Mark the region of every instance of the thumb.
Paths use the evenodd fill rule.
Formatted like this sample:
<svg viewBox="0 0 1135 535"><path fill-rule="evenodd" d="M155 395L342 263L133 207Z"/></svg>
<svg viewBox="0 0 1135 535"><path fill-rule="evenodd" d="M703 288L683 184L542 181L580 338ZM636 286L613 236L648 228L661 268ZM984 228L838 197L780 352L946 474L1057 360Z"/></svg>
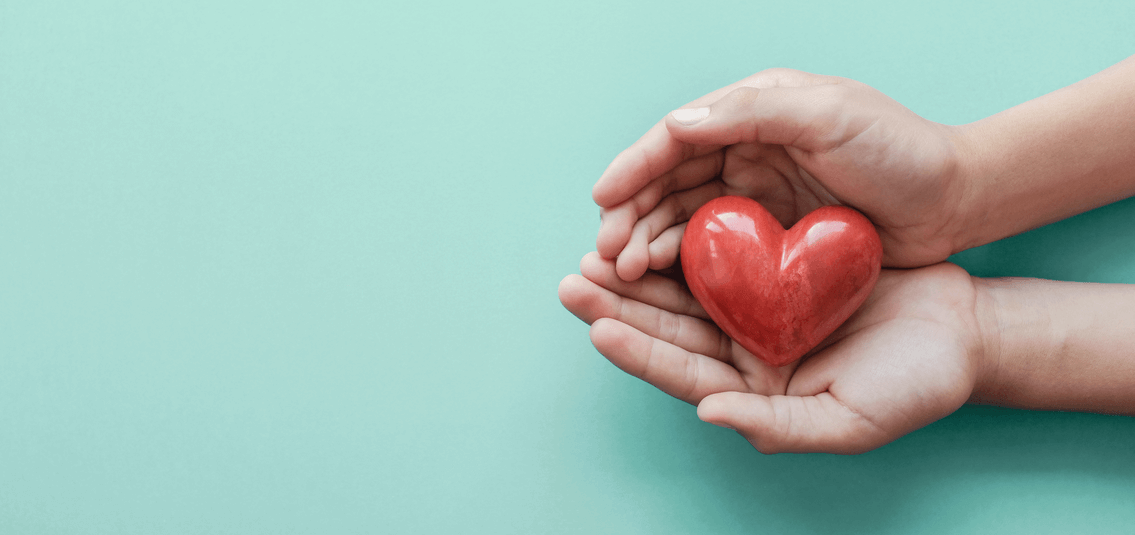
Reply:
<svg viewBox="0 0 1135 535"><path fill-rule="evenodd" d="M884 430L844 405L827 391L815 396L767 396L737 392L723 392L705 397L698 405L697 414L700 419L712 424L733 429L742 435L759 451L766 454L788 452L800 453L819 452L846 454L862 453L883 445L895 439Z"/></svg>
<svg viewBox="0 0 1135 535"><path fill-rule="evenodd" d="M845 84L831 83L801 87L773 87L767 88L741 87L733 90L707 107L685 108L673 111L665 119L666 126L671 135L679 141L701 145L726 145L756 142L770 144L789 145L808 151L818 151L833 148L843 141L842 135L847 129L847 120L855 111L850 104L855 89Z"/></svg>

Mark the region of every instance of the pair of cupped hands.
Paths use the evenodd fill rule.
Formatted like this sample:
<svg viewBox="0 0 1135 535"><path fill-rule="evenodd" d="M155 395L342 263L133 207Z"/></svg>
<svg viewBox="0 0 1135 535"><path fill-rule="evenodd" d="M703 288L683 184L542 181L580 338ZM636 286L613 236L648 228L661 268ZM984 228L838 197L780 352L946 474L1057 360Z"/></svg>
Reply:
<svg viewBox="0 0 1135 535"><path fill-rule="evenodd" d="M579 275L569 275L559 286L562 305L589 325L593 345L617 367L696 407L700 419L739 432L761 452L812 452L857 453L873 449L952 413L971 398L986 342L978 312L982 305L972 277L945 259L968 245L966 227L974 197L963 163L966 147L959 128L927 121L871 87L852 80L774 68L711 93L666 116L612 162L592 189L602 220L595 251L583 257ZM839 204L859 209L877 227L884 248L883 269L872 295L850 319L799 363L773 369L727 337L711 320L684 284L676 262L686 221L699 206L724 194L756 199L787 228L818 207Z"/></svg>

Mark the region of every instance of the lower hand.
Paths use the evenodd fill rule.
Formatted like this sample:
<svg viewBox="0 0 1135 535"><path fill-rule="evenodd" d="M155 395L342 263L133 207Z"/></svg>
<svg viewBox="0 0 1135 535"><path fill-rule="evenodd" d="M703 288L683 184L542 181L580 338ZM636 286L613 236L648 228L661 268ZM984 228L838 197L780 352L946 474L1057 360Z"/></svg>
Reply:
<svg viewBox="0 0 1135 535"><path fill-rule="evenodd" d="M793 452L858 453L874 449L952 413L970 398L985 351L979 294L969 274L953 264L943 263L915 270L884 270L870 298L847 322L800 362L781 368L771 368L738 345L717 328L682 283L653 272L634 282L625 282L617 275L615 262L592 252L581 261L581 275L570 275L561 282L559 296L565 307L591 326L590 336L596 348L618 367L673 396L698 406L699 419L736 430L762 453Z"/></svg>

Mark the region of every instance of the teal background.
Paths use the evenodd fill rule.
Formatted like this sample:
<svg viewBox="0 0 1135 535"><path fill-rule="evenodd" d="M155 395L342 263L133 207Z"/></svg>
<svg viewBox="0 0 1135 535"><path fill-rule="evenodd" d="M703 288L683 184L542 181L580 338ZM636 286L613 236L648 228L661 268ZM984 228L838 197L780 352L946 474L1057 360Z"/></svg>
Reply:
<svg viewBox="0 0 1135 535"><path fill-rule="evenodd" d="M970 408L861 457L759 454L734 433L699 422L693 409L616 370L591 348L584 326L558 305L555 286L593 246L598 220L589 189L609 161L671 108L762 69L780 66L851 77L875 86L931 120L967 123L1084 78L1135 52L1134 3L943 2L916 8L901 2L522 2L23 2L0 0L0 533L779 533L1130 533L1135 517L1135 423L1126 417ZM957 256L971 273L1135 283L1135 202L1127 201Z"/></svg>

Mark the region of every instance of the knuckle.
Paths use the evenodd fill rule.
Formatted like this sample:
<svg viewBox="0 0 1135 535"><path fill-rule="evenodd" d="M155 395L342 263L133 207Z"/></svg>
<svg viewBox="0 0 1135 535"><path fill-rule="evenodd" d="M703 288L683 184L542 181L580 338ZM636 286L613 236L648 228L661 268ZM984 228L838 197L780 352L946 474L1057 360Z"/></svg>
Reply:
<svg viewBox="0 0 1135 535"><path fill-rule="evenodd" d="M757 99L762 90L754 87L740 87L729 93L728 97L730 102L735 105L744 106L751 106Z"/></svg>
<svg viewBox="0 0 1135 535"><path fill-rule="evenodd" d="M656 206L659 201L659 195L652 189L647 188L641 191L632 198L631 202L633 206L634 217L641 217L646 214Z"/></svg>
<svg viewBox="0 0 1135 535"><path fill-rule="evenodd" d="M660 203L663 209L661 213L665 215L664 220L669 221L674 219L683 209L681 201L678 195L673 194L664 198Z"/></svg>
<svg viewBox="0 0 1135 535"><path fill-rule="evenodd" d="M678 180L676 173L672 171L663 175L660 179L653 183L657 184L656 193L651 192L659 198L670 194L675 191ZM657 197L654 201L657 202Z"/></svg>
<svg viewBox="0 0 1135 535"><path fill-rule="evenodd" d="M851 88L845 85L839 84L825 84L815 88L815 95L816 104L826 110L837 110L842 108L848 104L853 98L853 92Z"/></svg>
<svg viewBox="0 0 1135 535"><path fill-rule="evenodd" d="M723 333L721 333L719 340L719 347L718 354L724 356L728 356L732 355L732 348L733 342L728 336ZM689 304L691 311L695 310L695 305L696 301L693 300L691 295L691 301ZM700 307L699 303L696 307Z"/></svg>
<svg viewBox="0 0 1135 535"><path fill-rule="evenodd" d="M658 321L658 328L661 338L672 342L676 340L680 330L680 321L675 317L664 314L659 314Z"/></svg>
<svg viewBox="0 0 1135 535"><path fill-rule="evenodd" d="M798 78L805 74L801 71L795 69L779 67L775 67L762 70L749 78L749 81L774 87L780 86L783 81Z"/></svg>
<svg viewBox="0 0 1135 535"><path fill-rule="evenodd" d="M698 389L698 385L700 373L700 366L696 359L689 359L687 362L687 382L688 386L682 399L693 400Z"/></svg>

